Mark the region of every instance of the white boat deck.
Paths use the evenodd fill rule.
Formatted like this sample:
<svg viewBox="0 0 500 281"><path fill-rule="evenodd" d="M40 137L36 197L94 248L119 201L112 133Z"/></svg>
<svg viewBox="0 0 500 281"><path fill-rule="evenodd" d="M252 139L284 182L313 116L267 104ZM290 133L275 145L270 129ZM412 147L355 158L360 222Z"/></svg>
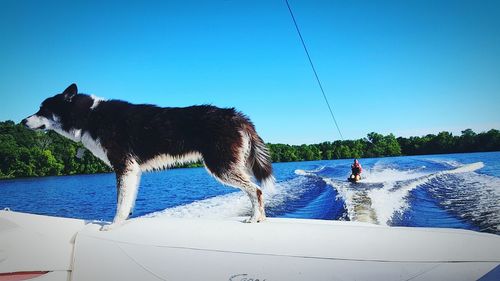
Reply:
<svg viewBox="0 0 500 281"><path fill-rule="evenodd" d="M99 231L100 225L82 220L48 217L12 212L0 211L0 274L11 272L49 271L50 273L33 280L261 280L477 280L500 265L500 236L464 230L429 228L386 227L362 223L333 221L270 218L267 222L256 224L244 224L241 218L222 220L155 218L141 218L131 220L119 228L106 232Z"/></svg>

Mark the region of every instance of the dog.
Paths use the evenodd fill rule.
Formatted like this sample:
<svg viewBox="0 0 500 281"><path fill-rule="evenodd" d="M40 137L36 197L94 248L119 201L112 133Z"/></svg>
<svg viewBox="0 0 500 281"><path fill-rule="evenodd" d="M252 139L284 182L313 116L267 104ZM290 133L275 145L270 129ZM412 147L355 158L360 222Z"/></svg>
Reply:
<svg viewBox="0 0 500 281"><path fill-rule="evenodd" d="M103 226L102 230L109 230L125 222L133 210L142 172L165 169L183 163L202 161L207 171L223 184L239 188L249 196L252 207L251 217L245 222L260 222L266 219L262 190L252 179L256 179L262 186L274 186L274 180L268 148L258 134L249 118L232 108L220 108L209 105L204 105L185 107L162 107L146 104L133 104L119 100L106 100L95 96L78 93L77 84L72 84L62 92L43 101L38 112L21 121L23 125L34 130L52 130L76 142L80 142L91 152L115 171L117 184L117 206L115 216L111 224Z"/></svg>

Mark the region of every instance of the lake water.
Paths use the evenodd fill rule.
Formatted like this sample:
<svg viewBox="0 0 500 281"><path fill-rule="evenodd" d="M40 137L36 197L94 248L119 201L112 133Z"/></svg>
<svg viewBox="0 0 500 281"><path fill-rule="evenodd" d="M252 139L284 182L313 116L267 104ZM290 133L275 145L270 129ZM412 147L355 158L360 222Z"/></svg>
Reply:
<svg viewBox="0 0 500 281"><path fill-rule="evenodd" d="M479 153L360 159L364 169L362 182L356 184L346 183L352 160L340 160L282 163L273 164L278 184L274 191L264 190L267 216L280 217L362 221L385 225L400 226L461 228L500 234L500 152ZM251 203L241 191L222 185L209 176L203 168L187 169L177 169L143 174L140 188L133 217L144 216L197 217L218 218L249 215ZM116 204L115 174L99 174L8 180L0 181L0 207L22 212L94 220L113 220Z"/></svg>

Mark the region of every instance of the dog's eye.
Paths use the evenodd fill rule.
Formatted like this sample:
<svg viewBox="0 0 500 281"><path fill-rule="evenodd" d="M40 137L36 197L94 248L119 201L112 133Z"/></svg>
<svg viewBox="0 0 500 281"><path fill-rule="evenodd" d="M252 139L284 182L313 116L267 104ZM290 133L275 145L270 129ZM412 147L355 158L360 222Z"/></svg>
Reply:
<svg viewBox="0 0 500 281"><path fill-rule="evenodd" d="M39 115L43 116L47 118L51 118L52 116L52 114L50 110L49 110L45 107L40 107L38 114Z"/></svg>

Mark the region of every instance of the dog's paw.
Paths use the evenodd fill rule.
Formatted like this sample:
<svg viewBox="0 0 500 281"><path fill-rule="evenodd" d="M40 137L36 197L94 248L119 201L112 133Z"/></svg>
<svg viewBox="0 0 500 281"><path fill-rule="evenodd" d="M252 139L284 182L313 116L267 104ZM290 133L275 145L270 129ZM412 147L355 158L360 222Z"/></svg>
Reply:
<svg viewBox="0 0 500 281"><path fill-rule="evenodd" d="M118 227L119 225L120 224L116 224L112 223L113 224L103 225L100 230L101 231L109 231L114 229Z"/></svg>
<svg viewBox="0 0 500 281"><path fill-rule="evenodd" d="M243 222L246 223L255 223L259 222L258 218L256 217L251 217L249 218L244 220Z"/></svg>
<svg viewBox="0 0 500 281"><path fill-rule="evenodd" d="M258 223L266 221L266 216L262 214L260 215L252 216L249 218L244 220L243 222L246 223Z"/></svg>

